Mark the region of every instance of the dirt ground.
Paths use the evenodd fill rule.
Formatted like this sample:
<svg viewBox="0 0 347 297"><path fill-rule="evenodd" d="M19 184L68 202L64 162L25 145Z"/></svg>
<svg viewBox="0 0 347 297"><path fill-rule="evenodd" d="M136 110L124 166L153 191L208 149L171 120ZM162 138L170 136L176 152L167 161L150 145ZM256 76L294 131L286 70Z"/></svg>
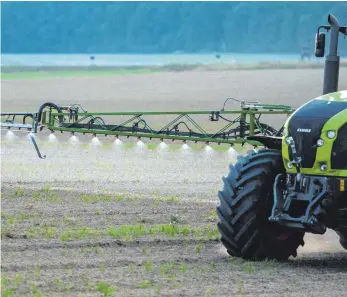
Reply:
<svg viewBox="0 0 347 297"><path fill-rule="evenodd" d="M106 147L70 147L57 135L60 142L40 145L48 159L38 159L25 134L16 133L20 138L8 144L2 136L1 153L1 214L2 230L1 250L2 290L3 296L271 296L345 296L347 276L347 252L340 247L337 236L330 229L324 236L306 235L304 247L299 249L299 256L285 263L267 262L247 262L230 257L218 240L215 209L218 202L217 193L222 185L221 177L227 173L229 163L236 160L225 151L216 151L211 155L202 150L187 155L180 151L161 153L154 151L137 151L133 147L123 151L115 151L107 144L113 140L101 139ZM81 103L87 110L104 111L219 109L227 97L297 106L321 94L322 70L267 70L228 72L191 72L103 77L52 78L2 81L2 110L36 110L42 102L52 101L60 104ZM347 89L346 79L340 79L340 89ZM347 68L341 68L340 77L347 77ZM269 119L269 123L281 125L280 119ZM90 144L90 138L86 137L80 140ZM43 141L48 135L37 136Z"/></svg>

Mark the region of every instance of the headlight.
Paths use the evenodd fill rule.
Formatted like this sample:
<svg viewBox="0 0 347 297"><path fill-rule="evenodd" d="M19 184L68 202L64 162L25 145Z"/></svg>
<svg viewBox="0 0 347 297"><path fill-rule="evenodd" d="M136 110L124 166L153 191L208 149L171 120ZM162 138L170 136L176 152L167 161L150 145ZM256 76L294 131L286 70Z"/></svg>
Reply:
<svg viewBox="0 0 347 297"><path fill-rule="evenodd" d="M289 163L288 161L287 166L289 169L293 168L293 165L290 161Z"/></svg>
<svg viewBox="0 0 347 297"><path fill-rule="evenodd" d="M336 131L332 130L331 130L329 131L328 131L327 135L329 139L331 139L335 138L336 134Z"/></svg>
<svg viewBox="0 0 347 297"><path fill-rule="evenodd" d="M320 147L324 145L324 143L323 139L318 139L317 142L317 146Z"/></svg>
<svg viewBox="0 0 347 297"><path fill-rule="evenodd" d="M287 137L285 140L285 141L289 146L291 144L292 138L293 137Z"/></svg>
<svg viewBox="0 0 347 297"><path fill-rule="evenodd" d="M320 166L321 171L326 171L328 169L328 165L326 163L322 163Z"/></svg>

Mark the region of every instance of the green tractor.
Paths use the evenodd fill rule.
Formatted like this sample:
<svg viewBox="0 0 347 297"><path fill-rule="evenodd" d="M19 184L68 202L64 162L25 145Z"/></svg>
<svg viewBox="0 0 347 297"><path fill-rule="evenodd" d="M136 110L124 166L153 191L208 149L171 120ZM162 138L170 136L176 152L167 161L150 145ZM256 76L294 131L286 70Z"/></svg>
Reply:
<svg viewBox="0 0 347 297"><path fill-rule="evenodd" d="M329 15L328 20L329 25L318 27L315 45L315 57L324 57L325 41L325 33L320 33L321 29L330 32L330 50L325 62L323 94L300 107L289 117L283 127L282 137L268 136L252 136L248 138L261 142L265 148L248 152L246 156L240 156L236 164L230 166L230 173L223 179L224 187L218 194L220 203L217 209L218 219L218 228L221 234L221 241L230 255L250 260L262 260L267 259L286 260L291 256L296 257L298 247L304 244L304 233L324 234L328 228L335 230L340 237L340 244L347 250L347 90L338 92L339 60L337 53L339 32L347 36L347 27L341 27L334 16Z"/></svg>

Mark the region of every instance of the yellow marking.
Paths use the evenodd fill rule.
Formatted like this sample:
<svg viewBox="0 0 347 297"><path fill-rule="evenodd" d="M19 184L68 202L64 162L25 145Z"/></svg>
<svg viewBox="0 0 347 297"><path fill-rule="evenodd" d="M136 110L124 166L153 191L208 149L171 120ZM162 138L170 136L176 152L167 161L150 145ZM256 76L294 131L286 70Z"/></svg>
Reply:
<svg viewBox="0 0 347 297"><path fill-rule="evenodd" d="M341 179L343 180L340 180L340 190L341 192L345 191L345 180Z"/></svg>

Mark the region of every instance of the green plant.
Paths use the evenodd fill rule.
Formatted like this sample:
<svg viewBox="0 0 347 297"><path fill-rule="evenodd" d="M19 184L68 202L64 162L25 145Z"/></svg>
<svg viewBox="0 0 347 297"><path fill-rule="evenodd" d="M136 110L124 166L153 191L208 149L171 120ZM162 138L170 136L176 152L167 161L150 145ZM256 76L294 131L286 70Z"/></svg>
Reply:
<svg viewBox="0 0 347 297"><path fill-rule="evenodd" d="M252 263L248 262L246 263L244 263L243 268L244 271L248 273L254 273L255 269L254 265Z"/></svg>
<svg viewBox="0 0 347 297"><path fill-rule="evenodd" d="M181 264L180 267L180 269L182 273L186 273L187 269L187 264Z"/></svg>
<svg viewBox="0 0 347 297"><path fill-rule="evenodd" d="M41 275L40 267L38 266L35 270L35 275L36 277L40 277Z"/></svg>
<svg viewBox="0 0 347 297"><path fill-rule="evenodd" d="M36 285L37 284L32 284L31 289L32 293L34 297L43 297L42 293L40 292Z"/></svg>
<svg viewBox="0 0 347 297"><path fill-rule="evenodd" d="M135 270L135 265L131 263L130 265L129 263L129 269L132 274Z"/></svg>
<svg viewBox="0 0 347 297"><path fill-rule="evenodd" d="M160 285L156 285L158 286L155 286L155 292L156 294L160 294L161 290L161 286Z"/></svg>
<svg viewBox="0 0 347 297"><path fill-rule="evenodd" d="M179 202L181 202L179 198L174 196L170 196L172 197L168 197L167 200L169 203L175 204L177 205L181 203Z"/></svg>
<svg viewBox="0 0 347 297"><path fill-rule="evenodd" d="M15 286L18 286L21 282L23 278L22 277L21 273L16 273L15 278Z"/></svg>
<svg viewBox="0 0 347 297"><path fill-rule="evenodd" d="M14 193L16 195L14 196L20 197L24 196L24 189L16 189Z"/></svg>
<svg viewBox="0 0 347 297"><path fill-rule="evenodd" d="M145 245L142 249L142 253L145 255L148 255L148 250L150 249L146 246Z"/></svg>
<svg viewBox="0 0 347 297"><path fill-rule="evenodd" d="M205 292L205 297L209 297L213 295L212 294L214 290L213 288L207 288Z"/></svg>
<svg viewBox="0 0 347 297"><path fill-rule="evenodd" d="M159 272L161 276L167 277L173 279L175 277L176 269L176 264L173 262L167 262L169 263L162 264L159 268Z"/></svg>
<svg viewBox="0 0 347 297"><path fill-rule="evenodd" d="M195 247L195 251L196 253L200 253L201 252L202 244L197 244Z"/></svg>
<svg viewBox="0 0 347 297"><path fill-rule="evenodd" d="M60 278L56 278L55 280L55 284L56 284L58 289L61 290L65 287L64 286L62 280Z"/></svg>
<svg viewBox="0 0 347 297"><path fill-rule="evenodd" d="M147 262L143 264L146 271L149 272L151 271L153 267L153 263L149 262Z"/></svg>
<svg viewBox="0 0 347 297"><path fill-rule="evenodd" d="M97 291L98 291L104 294L105 297L108 296L113 296L116 291L116 288L112 288L111 286L104 282L100 281L101 282L98 282L96 287Z"/></svg>
<svg viewBox="0 0 347 297"><path fill-rule="evenodd" d="M1 296L6 297L12 297L16 290L12 288L7 288L2 292Z"/></svg>
<svg viewBox="0 0 347 297"><path fill-rule="evenodd" d="M100 267L100 272L104 272L105 271L105 267L103 263L101 263L99 269Z"/></svg>
<svg viewBox="0 0 347 297"><path fill-rule="evenodd" d="M244 285L242 280L239 280L237 286L237 294L239 294L243 296L245 296L245 292Z"/></svg>
<svg viewBox="0 0 347 297"><path fill-rule="evenodd" d="M152 284L151 283L149 280L144 280L140 282L139 287L142 288L147 288L151 287Z"/></svg>
<svg viewBox="0 0 347 297"><path fill-rule="evenodd" d="M120 195L119 195L115 197L115 201L119 202L124 200L124 197Z"/></svg>

